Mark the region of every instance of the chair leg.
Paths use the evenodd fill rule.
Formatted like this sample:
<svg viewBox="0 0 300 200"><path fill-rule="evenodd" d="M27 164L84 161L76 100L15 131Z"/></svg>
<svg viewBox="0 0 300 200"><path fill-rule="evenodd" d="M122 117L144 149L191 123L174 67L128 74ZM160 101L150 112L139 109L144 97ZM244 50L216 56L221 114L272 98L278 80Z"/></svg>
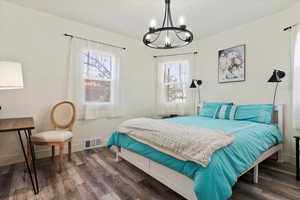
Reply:
<svg viewBox="0 0 300 200"><path fill-rule="evenodd" d="M68 158L70 162L71 160L72 146L72 142L70 140L68 143Z"/></svg>
<svg viewBox="0 0 300 200"><path fill-rule="evenodd" d="M62 171L64 167L64 143L63 143L59 145L59 155L60 159L59 166L59 172L63 172Z"/></svg>
<svg viewBox="0 0 300 200"><path fill-rule="evenodd" d="M55 153L55 146L53 144L52 149L52 161L54 161Z"/></svg>

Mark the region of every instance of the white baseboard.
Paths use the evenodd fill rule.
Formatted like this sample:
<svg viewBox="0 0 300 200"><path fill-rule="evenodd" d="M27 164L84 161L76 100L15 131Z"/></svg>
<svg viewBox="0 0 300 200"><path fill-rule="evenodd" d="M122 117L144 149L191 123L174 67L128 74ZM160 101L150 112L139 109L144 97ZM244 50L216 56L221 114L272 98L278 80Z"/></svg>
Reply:
<svg viewBox="0 0 300 200"><path fill-rule="evenodd" d="M289 163L293 165L295 165L296 160L296 156L295 155L287 154L283 154L283 161Z"/></svg>
<svg viewBox="0 0 300 200"><path fill-rule="evenodd" d="M26 161L25 160L23 154L23 152L19 152L18 154L14 154L2 156L0 156L0 166L4 166L22 162ZM51 148L49 147L43 147L39 149L36 148L36 155L37 159L49 157L51 156ZM72 152L76 152L84 150L83 141L79 141L75 142L73 140L72 147ZM102 145L103 147L106 143L106 141L103 141ZM67 151L67 144L65 148L65 154ZM58 150L56 150L56 154L58 154Z"/></svg>

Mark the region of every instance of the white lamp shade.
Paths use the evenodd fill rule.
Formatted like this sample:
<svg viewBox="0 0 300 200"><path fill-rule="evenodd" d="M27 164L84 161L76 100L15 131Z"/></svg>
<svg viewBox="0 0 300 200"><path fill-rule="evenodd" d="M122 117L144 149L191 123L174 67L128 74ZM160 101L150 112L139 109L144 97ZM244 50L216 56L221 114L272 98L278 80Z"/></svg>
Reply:
<svg viewBox="0 0 300 200"><path fill-rule="evenodd" d="M0 90L15 89L21 89L24 87L23 84L22 66L20 63L12 62L0 61Z"/></svg>

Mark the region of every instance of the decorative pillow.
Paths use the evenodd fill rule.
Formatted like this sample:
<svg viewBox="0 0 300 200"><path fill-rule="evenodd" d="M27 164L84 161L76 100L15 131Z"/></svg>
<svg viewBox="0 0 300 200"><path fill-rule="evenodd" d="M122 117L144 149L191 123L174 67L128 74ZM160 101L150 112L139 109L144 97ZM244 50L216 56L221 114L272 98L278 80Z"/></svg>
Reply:
<svg viewBox="0 0 300 200"><path fill-rule="evenodd" d="M218 119L222 119L233 120L235 119L235 115L237 107L238 106L234 105L229 104L227 105L223 105L219 106L213 118Z"/></svg>
<svg viewBox="0 0 300 200"><path fill-rule="evenodd" d="M274 110L274 105L272 104L251 104L247 105L239 105L237 108L237 110L235 116L235 120L243 120L261 123L270 124L272 123L273 112Z"/></svg>
<svg viewBox="0 0 300 200"><path fill-rule="evenodd" d="M203 102L202 104L201 111L199 115L199 116L213 118L218 108L223 105L233 105L233 103L215 102Z"/></svg>

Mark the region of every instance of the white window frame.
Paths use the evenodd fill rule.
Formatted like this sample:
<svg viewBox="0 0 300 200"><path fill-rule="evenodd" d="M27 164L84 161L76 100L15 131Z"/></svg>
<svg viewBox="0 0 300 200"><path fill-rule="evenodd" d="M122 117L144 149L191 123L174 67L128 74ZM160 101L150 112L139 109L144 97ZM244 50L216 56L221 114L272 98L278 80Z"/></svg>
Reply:
<svg viewBox="0 0 300 200"><path fill-rule="evenodd" d="M292 106L293 114L293 128L300 130L300 81L300 77L299 79L300 71L300 28L299 26L295 26L292 31L292 51L292 56L291 60L292 66L293 86L293 92L292 90L293 98L293 108Z"/></svg>
<svg viewBox="0 0 300 200"><path fill-rule="evenodd" d="M163 88L168 87L166 86L172 85L179 84L183 86L183 92L185 95L185 96L181 102L175 101L168 101L169 98L167 93L168 92L164 91L165 103L168 104L185 104L187 101L187 91L186 85L188 84L188 80L190 75L190 64L188 60L174 60L170 61L167 61L162 63L162 67L163 67L162 73L163 79L162 78L163 84ZM166 65L171 64L177 64L179 63L183 64L182 65L187 67L186 72L187 73L185 79L186 79L185 82L178 83L174 82L173 83L171 82L166 83L165 80L165 73Z"/></svg>
<svg viewBox="0 0 300 200"><path fill-rule="evenodd" d="M117 66L116 61L116 57L114 54L102 51L91 49L83 49L81 52L81 64L84 69L85 66L84 61L84 57L83 53L90 52L97 54L101 56L110 56L112 59L112 65L111 80L109 81L105 79L98 79L86 78L84 74L82 74L83 78L83 82L82 84L85 84L85 80L90 80L105 81L110 82L110 102L87 102L86 100L86 96L84 95L84 103L87 105L111 105L115 103L115 98L114 94L115 86L115 81L117 77L116 72L117 71L116 68ZM85 95L86 93L86 89L85 85L83 85L84 93Z"/></svg>

